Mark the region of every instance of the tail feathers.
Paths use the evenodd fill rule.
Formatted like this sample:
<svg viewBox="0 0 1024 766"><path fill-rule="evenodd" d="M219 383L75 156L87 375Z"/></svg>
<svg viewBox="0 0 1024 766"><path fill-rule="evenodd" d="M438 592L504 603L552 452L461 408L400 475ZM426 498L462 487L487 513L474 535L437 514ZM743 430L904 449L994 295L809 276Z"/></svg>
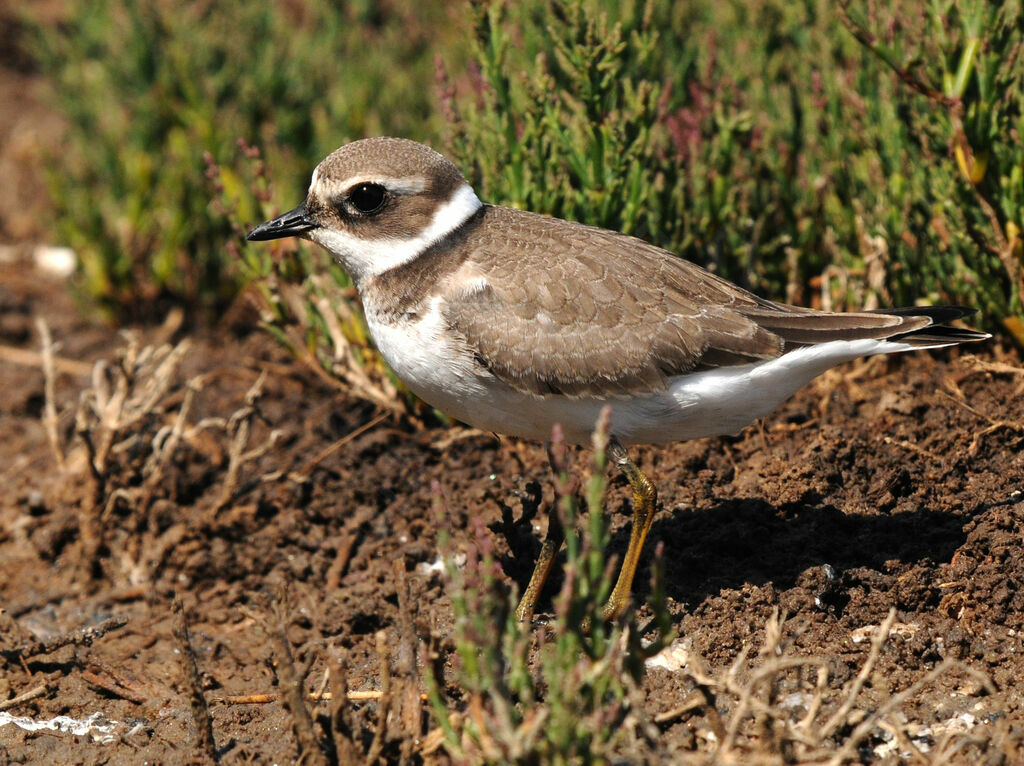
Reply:
<svg viewBox="0 0 1024 766"><path fill-rule="evenodd" d="M977 314L977 309L959 306L933 306L931 307L911 307L879 310L878 313L904 317L921 316L931 319L931 324L923 328L894 334L892 340L908 343L918 348L940 348L967 342L977 342L991 338L990 334L972 329L948 326L947 323Z"/></svg>
<svg viewBox="0 0 1024 766"><path fill-rule="evenodd" d="M991 336L986 333L964 328L951 327L946 324L977 313L975 309L959 306L943 306L909 307L849 313L835 313L807 311L786 311L787 307L769 304L744 313L761 327L783 339L786 350L833 341L851 341L863 339L890 340L902 342L918 348L935 348L984 340Z"/></svg>
<svg viewBox="0 0 1024 766"><path fill-rule="evenodd" d="M942 305L938 306L905 307L881 309L874 310L868 313L905 317L928 317L934 325L947 323L972 316L977 313L977 309L969 307L954 305Z"/></svg>
<svg viewBox="0 0 1024 766"><path fill-rule="evenodd" d="M906 343L921 348L940 348L970 342L977 342L985 340L991 337L989 333L963 328L944 326L932 326L923 330L913 331L909 333L893 336L891 340Z"/></svg>
<svg viewBox="0 0 1024 766"><path fill-rule="evenodd" d="M764 329L780 337L784 342L786 350L802 346L835 341L850 341L864 339L886 339L896 334L922 329L932 324L928 317L900 316L870 312L848 313L814 312L810 311L790 312L787 307L757 308L743 313Z"/></svg>

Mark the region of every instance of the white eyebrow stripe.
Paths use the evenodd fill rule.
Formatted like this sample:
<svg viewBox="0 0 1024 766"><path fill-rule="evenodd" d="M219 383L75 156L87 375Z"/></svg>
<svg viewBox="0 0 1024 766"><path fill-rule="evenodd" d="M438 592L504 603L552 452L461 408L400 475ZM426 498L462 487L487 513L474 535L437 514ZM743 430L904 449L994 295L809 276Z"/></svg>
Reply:
<svg viewBox="0 0 1024 766"><path fill-rule="evenodd" d="M427 188L428 178L421 176L410 176L394 177L369 174L363 174L350 177L336 185L345 191L359 184L364 183L374 184L383 186L393 193L401 195L411 195L423 192Z"/></svg>
<svg viewBox="0 0 1024 766"><path fill-rule="evenodd" d="M423 192L427 187L427 178L419 176L415 176L398 179L384 179L381 184L394 193L406 195L413 195Z"/></svg>

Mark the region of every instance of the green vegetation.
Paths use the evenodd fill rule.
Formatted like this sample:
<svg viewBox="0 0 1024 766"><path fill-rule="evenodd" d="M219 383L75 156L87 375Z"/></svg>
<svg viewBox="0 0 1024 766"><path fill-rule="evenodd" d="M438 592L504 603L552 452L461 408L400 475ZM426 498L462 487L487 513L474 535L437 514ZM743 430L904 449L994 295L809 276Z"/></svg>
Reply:
<svg viewBox="0 0 1024 766"><path fill-rule="evenodd" d="M885 18L839 15L831 2L645 3L636 0L620 3L489 4L476 8L474 57L481 67L471 96L445 100L452 150L486 199L637 234L769 296L837 308L953 301L979 306L992 322L1021 312L1020 220L1024 183L1024 87L1020 53L1024 23L1019 4L934 2L922 13L919 4L897 4ZM873 29L886 30L887 39L876 39Z"/></svg>
<svg viewBox="0 0 1024 766"><path fill-rule="evenodd" d="M64 24L38 28L36 49L40 63L53 79L58 104L69 120L67 142L54 153L49 182L57 213L57 235L78 252L82 265L83 293L113 314L147 317L155 298L165 296L195 307L214 307L234 297L240 285L238 269L224 244L232 232L223 215L210 208L210 191L204 177L204 151L220 163L232 157L238 137L260 142L268 150L275 180L290 198L300 194L317 160L340 143L370 133L384 132L425 136L437 128L431 110L432 46L457 38L442 4L364 2L327 4L169 2L165 0L102 0L72 4Z"/></svg>
<svg viewBox="0 0 1024 766"><path fill-rule="evenodd" d="M204 150L221 167L221 183L237 217L247 225L298 199L313 165L335 146L362 135L388 133L430 140L452 155L487 199L638 234L775 298L836 308L926 302L961 302L981 307L988 325L1001 321L1021 335L1024 101L1021 4L947 0L876 7L852 2L758 0L754 3L584 2L472 3L456 14L413 2L294 6L262 4L103 0L75 7L65 25L40 29L38 50L72 128L50 175L60 237L80 253L85 293L113 312L143 315L159 295L208 306L231 298L241 282L224 238L234 236L202 179ZM232 147L240 136L263 147L279 194L260 202L239 180L245 174ZM244 272L243 281L271 276L266 265ZM307 276L322 271L317 255L299 270ZM436 93L435 54L446 64ZM470 52L456 20L473 29Z"/></svg>
<svg viewBox="0 0 1024 766"><path fill-rule="evenodd" d="M427 674L428 695L435 721L445 734L445 747L457 763L606 763L627 738L634 752L641 751L652 722L643 720L643 693L639 690L646 658L654 656L671 641L671 620L660 587L659 566L655 565L651 603L656 639L644 645L634 618L629 615L610 625L601 622L601 607L611 592L614 579L603 554L610 537L604 516L606 478L607 414L594 435L594 463L585 487L588 531L584 534L577 528L578 506L570 486L563 445L556 432L551 446L556 470L557 511L566 533L565 583L555 600L554 622L540 630L550 637L534 647L534 630L515 619L513 595L503 591L501 570L492 554L487 532L479 531L477 548L470 551L463 569L453 566L450 553L446 558L453 585L455 687L461 692L464 714L453 720L440 673Z"/></svg>
<svg viewBox="0 0 1024 766"><path fill-rule="evenodd" d="M1002 319L1019 343L1024 343L1024 329L1020 322L1024 305L1024 245L1021 235L1024 213L1024 15L1021 2L993 3L934 0L926 13L910 13L911 7L865 12L848 1L842 3L841 17L848 30L898 77L906 105L897 112L909 146L922 145L920 154L905 150L907 157L923 160L912 177L918 184L892 184L892 192L883 199L894 209L916 212L914 219L887 217L885 233L900 243L895 257L909 265L900 287L909 292L923 275L930 290L943 288L986 311L990 319ZM886 154L897 155L890 141Z"/></svg>

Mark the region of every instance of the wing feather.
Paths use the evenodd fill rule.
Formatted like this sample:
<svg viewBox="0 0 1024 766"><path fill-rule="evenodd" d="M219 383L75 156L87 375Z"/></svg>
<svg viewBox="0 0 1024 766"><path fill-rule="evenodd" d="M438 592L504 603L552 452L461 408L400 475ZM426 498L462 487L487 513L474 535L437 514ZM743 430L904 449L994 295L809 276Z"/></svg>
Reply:
<svg viewBox="0 0 1024 766"><path fill-rule="evenodd" d="M717 350L734 360L766 359L782 353L782 341L730 307L735 302L757 305L752 296L657 248L631 237L495 207L497 219L484 231L475 231L473 252L449 281L453 286L465 283L467 274L489 274L486 284L469 294L452 295L444 310L448 326L462 338L479 363L512 387L528 393L603 397L665 390L669 378L698 368L709 351Z"/></svg>

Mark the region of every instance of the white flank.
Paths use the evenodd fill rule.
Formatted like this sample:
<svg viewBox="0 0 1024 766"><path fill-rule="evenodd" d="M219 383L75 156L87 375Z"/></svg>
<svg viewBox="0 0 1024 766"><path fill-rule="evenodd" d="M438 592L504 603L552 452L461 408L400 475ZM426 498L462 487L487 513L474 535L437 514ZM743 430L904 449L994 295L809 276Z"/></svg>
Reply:
<svg viewBox="0 0 1024 766"><path fill-rule="evenodd" d="M416 236L404 239L391 238L367 239L343 231L324 228L317 228L309 232L309 238L327 249L349 273L358 285L368 278L378 275L409 262L429 247L458 228L482 207L482 203L468 184L462 184L448 200L437 209L429 225Z"/></svg>
<svg viewBox="0 0 1024 766"><path fill-rule="evenodd" d="M470 356L445 329L439 298L425 316L397 324L377 322L370 306L367 312L368 325L385 359L417 395L448 414L482 430L540 440L549 440L553 423L561 423L567 441L586 445L603 405L612 404L611 430L624 442L660 444L717 435L734 434L773 411L805 384L830 368L862 356L910 351L919 348L906 343L878 340L835 341L798 349L772 360L688 374L671 379L668 390L658 393L604 399L531 396L514 390L473 365Z"/></svg>
<svg viewBox="0 0 1024 766"><path fill-rule="evenodd" d="M632 422L625 427L631 430L629 441L662 443L706 436L735 434L759 418L767 416L799 389L829 369L862 356L910 351L917 348L911 344L873 339L862 339L851 341L833 341L797 349L769 361L706 371L673 379L668 392L671 402L663 397L637 400L640 412L633 412L628 402L624 413ZM665 406L670 412L658 411Z"/></svg>

